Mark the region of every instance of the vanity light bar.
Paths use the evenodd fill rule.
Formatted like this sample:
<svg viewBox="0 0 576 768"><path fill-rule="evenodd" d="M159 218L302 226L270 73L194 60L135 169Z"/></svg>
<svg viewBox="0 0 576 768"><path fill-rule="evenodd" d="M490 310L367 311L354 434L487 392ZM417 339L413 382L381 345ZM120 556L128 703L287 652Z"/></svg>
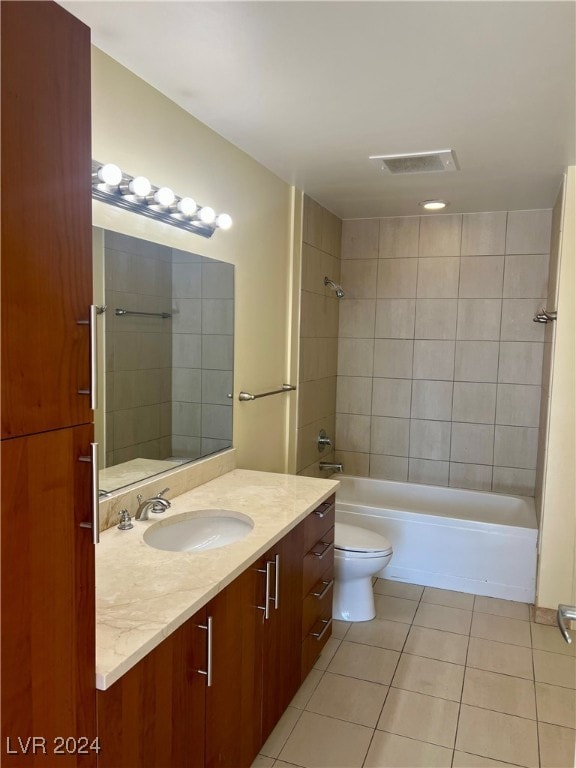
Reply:
<svg viewBox="0 0 576 768"><path fill-rule="evenodd" d="M137 213L189 231L207 238L211 237L217 229L229 229L232 225L232 218L226 213L217 214L210 206L201 206L189 197L177 197L169 187L154 187L147 178L142 176L133 177L125 173L115 164L103 164L92 160L92 197L117 207Z"/></svg>

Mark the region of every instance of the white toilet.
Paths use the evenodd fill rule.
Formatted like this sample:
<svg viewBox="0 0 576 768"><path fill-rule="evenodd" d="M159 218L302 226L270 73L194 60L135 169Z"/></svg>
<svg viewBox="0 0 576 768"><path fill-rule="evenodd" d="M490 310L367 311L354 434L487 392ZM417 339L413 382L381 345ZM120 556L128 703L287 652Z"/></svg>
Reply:
<svg viewBox="0 0 576 768"><path fill-rule="evenodd" d="M375 614L372 578L390 562L393 552L390 542L383 536L370 530L352 525L335 522L335 572L333 602L333 619L352 622L372 620Z"/></svg>

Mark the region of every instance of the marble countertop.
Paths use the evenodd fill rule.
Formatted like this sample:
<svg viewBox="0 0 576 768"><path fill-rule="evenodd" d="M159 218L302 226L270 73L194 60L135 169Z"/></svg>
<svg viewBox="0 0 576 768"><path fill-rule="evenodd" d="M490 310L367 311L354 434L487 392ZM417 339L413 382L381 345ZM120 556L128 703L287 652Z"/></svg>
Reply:
<svg viewBox="0 0 576 768"><path fill-rule="evenodd" d="M96 687L104 691L225 587L301 521L311 511L336 490L338 481L236 469L174 498L171 509L161 515L152 515L150 521L135 521L132 530L122 531L115 527L101 533L96 558ZM143 534L151 526L185 512L203 509L225 509L249 515L255 526L244 539L220 548L195 553L161 551L144 543Z"/></svg>

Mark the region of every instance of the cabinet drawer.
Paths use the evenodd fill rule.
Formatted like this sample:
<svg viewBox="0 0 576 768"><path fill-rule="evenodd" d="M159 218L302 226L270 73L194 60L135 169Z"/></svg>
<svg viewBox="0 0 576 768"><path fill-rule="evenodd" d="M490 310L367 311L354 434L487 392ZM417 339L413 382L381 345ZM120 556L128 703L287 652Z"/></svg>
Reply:
<svg viewBox="0 0 576 768"><path fill-rule="evenodd" d="M302 596L305 597L311 591L313 587L330 565L332 565L334 560L334 528L332 527L308 550L303 559L303 571Z"/></svg>
<svg viewBox="0 0 576 768"><path fill-rule="evenodd" d="M302 680L306 677L320 654L331 634L332 630L332 619L330 614L329 616L320 617L311 629L310 633L307 635L302 644L302 657L301 661L302 673Z"/></svg>
<svg viewBox="0 0 576 768"><path fill-rule="evenodd" d="M320 540L334 525L335 519L335 496L334 494L321 504L312 512L308 516L304 521L304 552L308 552L316 542Z"/></svg>
<svg viewBox="0 0 576 768"><path fill-rule="evenodd" d="M304 599L303 604L302 638L304 640L320 617L330 617L332 610L333 586L333 579L334 569L332 563L329 568L323 573L320 579Z"/></svg>

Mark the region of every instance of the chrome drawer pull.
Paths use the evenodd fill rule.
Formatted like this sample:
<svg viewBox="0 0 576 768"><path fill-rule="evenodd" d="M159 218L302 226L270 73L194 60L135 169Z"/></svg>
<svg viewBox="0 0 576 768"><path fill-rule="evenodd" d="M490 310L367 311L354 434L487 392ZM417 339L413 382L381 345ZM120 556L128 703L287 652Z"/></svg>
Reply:
<svg viewBox="0 0 576 768"><path fill-rule="evenodd" d="M314 510L313 515L314 514L320 518L324 518L329 512L332 506L332 504L328 504L327 506L321 506L318 508Z"/></svg>
<svg viewBox="0 0 576 768"><path fill-rule="evenodd" d="M197 670L198 674L205 675L207 678L207 687L212 687L212 674L213 670L212 659L213 623L213 617L207 617L207 625L196 625L201 629L207 630L207 670Z"/></svg>
<svg viewBox="0 0 576 768"><path fill-rule="evenodd" d="M319 592L314 592L311 594L320 601L326 595L333 585L334 581L332 578L330 581L322 581L321 583L326 586Z"/></svg>
<svg viewBox="0 0 576 768"><path fill-rule="evenodd" d="M333 542L327 542L321 541L320 544L324 545L324 549L320 552L312 552L313 555L321 560L323 559L334 546Z"/></svg>
<svg viewBox="0 0 576 768"><path fill-rule="evenodd" d="M332 624L332 618L328 619L321 619L321 622L325 625L322 630L318 633L319 632L312 632L310 633L312 637L316 638L317 641L320 641L331 626Z"/></svg>

